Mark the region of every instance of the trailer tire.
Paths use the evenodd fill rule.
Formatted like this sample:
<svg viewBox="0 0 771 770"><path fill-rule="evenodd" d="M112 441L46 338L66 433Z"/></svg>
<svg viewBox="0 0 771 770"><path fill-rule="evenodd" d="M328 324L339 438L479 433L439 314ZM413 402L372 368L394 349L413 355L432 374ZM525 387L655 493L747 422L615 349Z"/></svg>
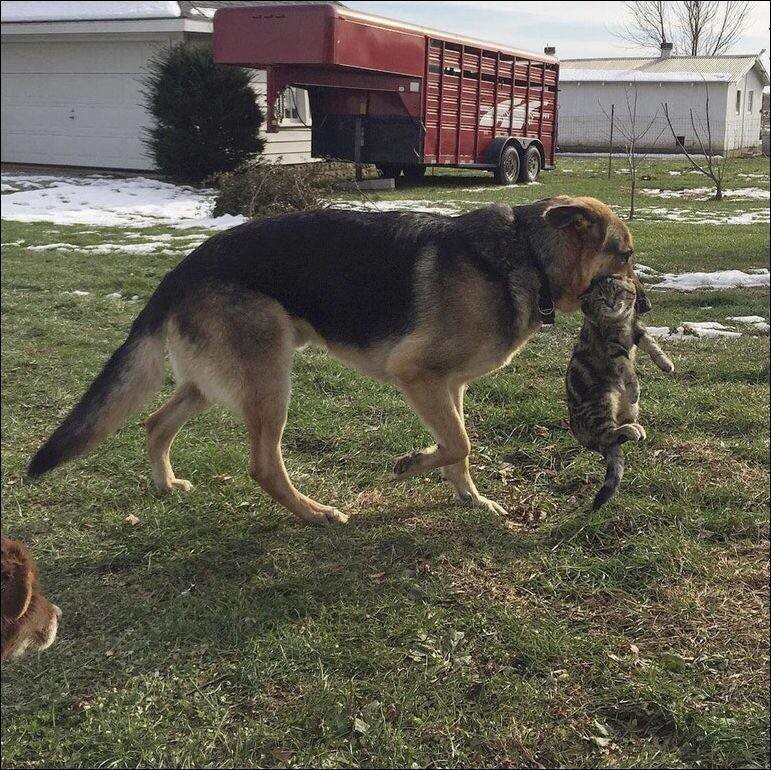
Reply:
<svg viewBox="0 0 771 770"><path fill-rule="evenodd" d="M541 170L541 156L538 147L534 145L530 145L524 153L522 160L519 176L519 182L529 183L537 181Z"/></svg>
<svg viewBox="0 0 771 770"><path fill-rule="evenodd" d="M412 180L416 180L421 178L425 175L426 171L426 167L423 165L408 165L402 168L404 176L408 179Z"/></svg>
<svg viewBox="0 0 771 770"><path fill-rule="evenodd" d="M402 167L395 164L377 164L376 168L381 178L393 178L395 179L399 177L402 171Z"/></svg>
<svg viewBox="0 0 771 770"><path fill-rule="evenodd" d="M502 151L498 165L495 170L494 174L495 182L501 185L513 185L518 179L520 171L520 156L515 146L509 145Z"/></svg>

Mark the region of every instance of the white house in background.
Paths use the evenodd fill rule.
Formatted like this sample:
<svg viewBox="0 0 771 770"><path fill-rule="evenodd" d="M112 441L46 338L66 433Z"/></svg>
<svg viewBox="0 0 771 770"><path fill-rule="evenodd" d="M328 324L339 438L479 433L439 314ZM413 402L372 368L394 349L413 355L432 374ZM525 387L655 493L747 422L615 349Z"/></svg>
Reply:
<svg viewBox="0 0 771 770"><path fill-rule="evenodd" d="M153 163L142 146L142 130L150 121L142 105L140 90L148 59L160 50L189 40L211 45L213 14L220 7L261 3L231 2L50 2L0 2L2 62L1 158L3 162L141 170L153 170ZM282 122L280 132L267 134L266 156L287 163L310 161L310 116L306 91L288 89L281 106ZM255 71L254 82L258 100L264 104L265 72Z"/></svg>
<svg viewBox="0 0 771 770"><path fill-rule="evenodd" d="M558 125L558 144L561 151L605 151L609 148L610 128L609 114L614 106L614 147L623 152L625 132L629 133L629 108L637 95L637 134L650 127L638 143L639 150L667 152L677 149L663 112L662 104L667 103L676 135L689 150L699 152L699 142L691 122L690 110L703 143L707 143L705 116L706 93L709 93L710 125L714 152L736 154L760 151L762 92L769 83L769 77L758 55L732 55L709 57L671 56L671 44L664 44L659 58L561 59Z"/></svg>

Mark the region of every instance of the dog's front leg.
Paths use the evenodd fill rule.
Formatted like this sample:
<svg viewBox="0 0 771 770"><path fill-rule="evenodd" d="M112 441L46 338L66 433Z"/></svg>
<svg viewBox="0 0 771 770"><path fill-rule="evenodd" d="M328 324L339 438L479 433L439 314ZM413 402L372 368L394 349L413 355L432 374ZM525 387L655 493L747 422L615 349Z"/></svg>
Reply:
<svg viewBox="0 0 771 770"><path fill-rule="evenodd" d="M452 386L447 381L434 378L423 378L418 380L402 381L398 383L402 393L437 441L435 446L414 452L399 458L394 466L393 479L400 480L434 468L442 468L443 477L452 483L460 500L465 504L483 507L496 513L505 514L505 510L496 503L480 495L470 475L468 457L470 450L470 444L463 420L463 397L466 385Z"/></svg>
<svg viewBox="0 0 771 770"><path fill-rule="evenodd" d="M507 511L496 502L482 496L478 491L470 474L469 458L465 457L461 462L441 468L442 477L453 485L459 500L464 504L486 508L495 513L507 516ZM463 384L459 388L451 389L454 405L459 415L461 421L465 426L464 411L464 399L467 385Z"/></svg>

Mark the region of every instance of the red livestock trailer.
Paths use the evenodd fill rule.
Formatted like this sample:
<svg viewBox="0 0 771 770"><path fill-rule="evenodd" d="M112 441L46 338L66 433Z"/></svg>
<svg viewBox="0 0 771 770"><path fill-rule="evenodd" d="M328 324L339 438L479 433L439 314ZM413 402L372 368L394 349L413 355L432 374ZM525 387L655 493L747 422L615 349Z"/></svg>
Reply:
<svg viewBox="0 0 771 770"><path fill-rule="evenodd" d="M350 10L333 3L236 7L217 10L214 20L214 49L216 62L267 70L267 131L279 130L273 105L288 85L307 89L312 116L312 155L374 164L386 175L420 176L428 166L449 166L492 170L500 184L536 179L541 169L554 167L559 62L552 57L499 46Z"/></svg>

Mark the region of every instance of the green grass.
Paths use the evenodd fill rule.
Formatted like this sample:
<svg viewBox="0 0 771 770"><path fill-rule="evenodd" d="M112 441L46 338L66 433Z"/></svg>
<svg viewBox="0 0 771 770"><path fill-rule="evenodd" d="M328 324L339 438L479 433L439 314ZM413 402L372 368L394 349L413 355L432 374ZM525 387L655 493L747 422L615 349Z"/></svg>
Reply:
<svg viewBox="0 0 771 770"><path fill-rule="evenodd" d="M141 304L104 299L110 291L146 299L175 257L27 251L27 244L121 242L124 230L3 222L3 242L27 241L3 248L2 481L5 531L29 543L38 561L48 595L65 610L59 641L49 651L3 667L2 728L3 767L141 766L488 767L768 767L768 338L747 333L738 340L666 344L679 372L672 380L645 361L639 363L648 444L628 450L627 472L619 497L595 514L586 508L603 475L598 457L580 449L566 430L562 377L580 318L564 316L532 341L510 367L471 386L466 410L478 487L510 510L507 518L456 506L437 474L397 485L386 481L393 458L429 440L394 389L351 373L317 350L298 354L284 454L299 488L354 515L348 526L322 530L299 526L247 478L245 429L227 413L216 408L187 425L174 448L174 467L197 488L187 497L161 497L152 490L139 415L91 456L30 485L23 476L25 462L119 343ZM665 271L768 266L767 225L710 226L645 220L632 223L640 261ZM450 173L391 195L409 199L531 200L559 192L592 194L623 207L627 176L603 177L601 159L567 158L538 185L459 196L454 188L480 186L488 179ZM652 294L651 326L769 312L767 290ZM700 187L701 179L667 175L683 162L649 162L655 187ZM757 210L768 202L664 202L657 205L723 212ZM733 173L768 173L763 161L740 161ZM760 185L739 177L727 187Z"/></svg>

